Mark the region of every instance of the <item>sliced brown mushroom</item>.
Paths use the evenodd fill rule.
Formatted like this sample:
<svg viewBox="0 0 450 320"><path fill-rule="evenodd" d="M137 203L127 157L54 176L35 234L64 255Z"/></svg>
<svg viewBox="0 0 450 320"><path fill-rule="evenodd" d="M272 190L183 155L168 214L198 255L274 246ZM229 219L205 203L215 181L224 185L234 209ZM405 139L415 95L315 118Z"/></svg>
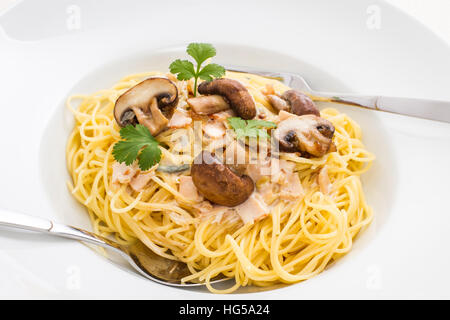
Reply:
<svg viewBox="0 0 450 320"><path fill-rule="evenodd" d="M187 102L192 109L198 114L203 114L207 115L219 112L230 109L230 106L226 100L222 96L218 95L211 95L207 96L201 96L188 99Z"/></svg>
<svg viewBox="0 0 450 320"><path fill-rule="evenodd" d="M300 116L310 114L321 116L319 111L310 97L297 90L288 90L280 97L273 95L267 95L269 101L273 107L280 111L283 110L294 114Z"/></svg>
<svg viewBox="0 0 450 320"><path fill-rule="evenodd" d="M209 152L204 150L196 157L191 168L191 175L194 183L199 192L207 199L212 202L217 204L231 207L239 205L247 200L254 190L254 182L249 176L236 173L230 169L227 165L222 164L218 159Z"/></svg>
<svg viewBox="0 0 450 320"><path fill-rule="evenodd" d="M280 122L277 128L274 132L274 139L279 142L280 151L289 152L297 152L306 153L318 157L322 156L328 152L332 147L332 139L335 129L332 123L325 119L312 115L304 115L289 118Z"/></svg>
<svg viewBox="0 0 450 320"><path fill-rule="evenodd" d="M176 86L173 82L166 78L155 77L144 80L128 90L119 97L115 103L114 112L115 119L119 126L124 127L129 124L134 125L140 123L148 128L152 135L156 135L166 127L171 113L178 102L178 91Z"/></svg>
<svg viewBox="0 0 450 320"><path fill-rule="evenodd" d="M289 112L290 108L290 106L287 101L283 99L276 95L268 95L267 98L268 98L270 103L273 107L279 111L285 111Z"/></svg>
<svg viewBox="0 0 450 320"><path fill-rule="evenodd" d="M289 103L290 107L290 112L300 116L308 114L312 114L317 116L321 116L319 111L310 97L303 93L299 91L293 90L289 90L284 92L281 98L285 100Z"/></svg>
<svg viewBox="0 0 450 320"><path fill-rule="evenodd" d="M231 79L221 78L219 79L215 79L211 81L201 83L198 87L198 92L204 95L217 95L222 96L234 111L242 118L247 120L252 119L256 116L256 107L252 97L248 91L239 81ZM207 99L203 97L198 97L203 99Z"/></svg>

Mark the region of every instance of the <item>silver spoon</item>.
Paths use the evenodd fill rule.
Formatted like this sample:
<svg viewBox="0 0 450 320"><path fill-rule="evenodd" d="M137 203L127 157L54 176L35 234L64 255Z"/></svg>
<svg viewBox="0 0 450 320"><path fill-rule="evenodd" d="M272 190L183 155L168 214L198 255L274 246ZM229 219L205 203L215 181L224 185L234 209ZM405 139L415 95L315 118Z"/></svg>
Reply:
<svg viewBox="0 0 450 320"><path fill-rule="evenodd" d="M50 235L77 240L96 245L108 249L124 258L138 273L146 278L164 285L183 287L201 286L205 283L197 283L193 282L181 283L182 278L191 274L186 264L182 262L168 259L157 255L141 242L137 241L131 245L125 246L93 233L67 225L55 223L49 220L0 209L0 226L4 226L19 229L45 233ZM211 283L215 283L224 281L229 279L224 277L214 279Z"/></svg>
<svg viewBox="0 0 450 320"><path fill-rule="evenodd" d="M278 80L290 87L310 94L319 98L323 98L327 101L338 103L351 105L374 110L410 116L427 119L450 123L450 101L396 97L380 96L357 94L351 94L324 92L319 92L312 89L305 80L304 78L297 74L286 72L276 72L259 70L247 67L235 66L229 66L225 69L236 72L257 74L265 77Z"/></svg>

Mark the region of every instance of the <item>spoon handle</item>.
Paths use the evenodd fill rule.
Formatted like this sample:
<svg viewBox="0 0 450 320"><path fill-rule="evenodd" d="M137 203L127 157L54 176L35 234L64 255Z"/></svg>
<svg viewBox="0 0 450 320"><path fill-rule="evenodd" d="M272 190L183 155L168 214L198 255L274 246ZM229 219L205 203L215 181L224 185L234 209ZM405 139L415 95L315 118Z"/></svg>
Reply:
<svg viewBox="0 0 450 320"><path fill-rule="evenodd" d="M15 212L0 209L0 226L45 233L56 236L66 238L88 242L106 248L115 249L121 251L118 244L108 239L90 232L67 225L56 223L46 219Z"/></svg>

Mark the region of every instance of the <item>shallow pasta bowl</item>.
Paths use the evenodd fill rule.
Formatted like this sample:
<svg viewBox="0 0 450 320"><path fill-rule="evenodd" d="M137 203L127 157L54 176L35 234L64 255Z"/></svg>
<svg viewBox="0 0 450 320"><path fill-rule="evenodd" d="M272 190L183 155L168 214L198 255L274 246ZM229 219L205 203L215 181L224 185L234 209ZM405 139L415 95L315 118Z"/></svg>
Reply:
<svg viewBox="0 0 450 320"><path fill-rule="evenodd" d="M83 222L79 220L86 217L83 213L85 209L75 202L69 193L62 194L57 192L55 188L60 188L60 184L64 182L63 178L70 179L66 172L65 161L59 163L49 162L47 155L55 147L62 150L66 143L58 137L67 136L73 125L73 117L62 105L56 112L51 120L44 136L41 152L41 157L42 172L45 172L44 179L56 183L45 183L46 190L54 209L65 214L62 219L76 225L81 225L89 229L88 221ZM83 79L72 89L70 93L87 93L92 92L92 86L99 87L102 82L106 88L110 79L121 79L128 71L120 71L120 66L124 65L124 61L133 61L134 65L130 73L137 72L159 70L165 70L173 57L183 56L184 47L155 50L151 53L131 55L121 60L113 61L95 70ZM391 176L381 172L380 164L390 161L395 161L386 157L374 165L367 176L363 176L363 182L368 190L368 199L370 204L375 203L379 221L386 219L390 204L382 205L378 204L377 195L370 191L375 189L384 191L379 196L389 200L395 193L395 183L390 183L389 187L383 187L382 183L378 176L383 175L387 182L395 176L395 172L390 172ZM377 154L392 154L389 144L379 145L372 139L376 136L381 137L384 131L383 126L376 116L370 115L363 110L349 109L345 111L360 124L369 138L366 139L369 150ZM300 68L315 69L294 58L266 50L242 46L233 46L221 45L218 50L224 56L232 56L231 52L238 50L242 52L248 52L249 57L256 50L269 59L285 61ZM256 292L275 288L273 287L258 288L243 288L238 292ZM319 107L336 107L342 109L338 104L324 103ZM321 74L321 70L314 70L315 75ZM67 203L74 203L73 207L67 207ZM367 235L366 242L373 235ZM224 283L219 285L224 288ZM54 166L59 167L56 171Z"/></svg>
<svg viewBox="0 0 450 320"><path fill-rule="evenodd" d="M330 1L282 1L274 5L273 1L245 2L233 0L199 8L193 1L161 2L155 3L109 1L108 12L102 3L82 0L73 2L79 8L64 16L66 3L56 0L46 7L25 0L17 10L10 10L0 21L2 27L0 59L2 93L2 105L8 106L8 117L19 121L4 121L0 127L1 147L14 157L0 157L2 170L0 206L92 230L84 208L72 199L64 184L68 178L64 154L66 139L72 127L72 115L65 111L64 100L72 93L89 93L109 87L128 73L165 69L172 60L184 56L185 42L201 41L214 43L219 52L216 62L225 65L243 65L264 70L288 71L302 74L314 90L369 93L449 100L449 48L422 25L381 1L358 0L342 2ZM378 156L373 168L362 179L368 202L374 209L374 222L356 239L352 251L313 279L269 292L226 296L231 298L276 299L351 298L386 298L449 297L443 283L449 283L450 259L446 245L450 240L447 230L450 223L444 199L448 198L450 128L446 124L373 112L340 105L332 106L348 114L362 126L365 146ZM1 297L116 298L192 299L217 297L202 289L183 290L162 286L124 271L76 242L54 241L45 237L1 231L0 235ZM212 17L218 12L233 19L226 23L214 23L206 27L203 19L191 21L186 29L174 21L182 21L187 16L198 16L199 11ZM374 5L382 12L380 29L368 29L366 22ZM66 20L76 12L81 13L81 28L67 28ZM59 8L60 15L48 15L48 7ZM320 108L329 107L328 103L319 103ZM167 23L168 12L173 23ZM27 3L34 7L25 11ZM34 28L24 28L30 22Z"/></svg>

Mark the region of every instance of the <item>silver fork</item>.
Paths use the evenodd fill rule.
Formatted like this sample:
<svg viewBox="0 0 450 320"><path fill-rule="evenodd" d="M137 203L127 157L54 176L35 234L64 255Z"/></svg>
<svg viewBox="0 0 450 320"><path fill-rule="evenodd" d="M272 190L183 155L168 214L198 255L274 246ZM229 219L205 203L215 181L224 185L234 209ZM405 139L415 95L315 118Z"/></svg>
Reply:
<svg viewBox="0 0 450 320"><path fill-rule="evenodd" d="M109 255L109 259L116 263L123 265L123 259L129 263L138 273L148 279L165 285L183 287L201 286L205 284L195 282L181 283L182 278L191 274L185 263L178 261L167 259L156 254L141 242L137 241L131 245L122 245L109 239L87 231L67 225L56 223L46 219L0 209L0 226L4 226L12 228L44 233L55 236L82 241L102 247L108 250L113 256ZM229 278L219 277L210 282L215 283L229 280ZM122 261L115 259L116 255L120 256Z"/></svg>
<svg viewBox="0 0 450 320"><path fill-rule="evenodd" d="M229 66L225 68L229 71L256 74L265 77L278 80L290 87L304 92L318 98L325 98L327 101L351 105L374 110L404 115L450 123L450 101L396 97L380 96L376 96L357 94L334 93L328 92L319 92L311 89L307 82L300 75L286 72L278 72L264 71L247 67L235 66Z"/></svg>

